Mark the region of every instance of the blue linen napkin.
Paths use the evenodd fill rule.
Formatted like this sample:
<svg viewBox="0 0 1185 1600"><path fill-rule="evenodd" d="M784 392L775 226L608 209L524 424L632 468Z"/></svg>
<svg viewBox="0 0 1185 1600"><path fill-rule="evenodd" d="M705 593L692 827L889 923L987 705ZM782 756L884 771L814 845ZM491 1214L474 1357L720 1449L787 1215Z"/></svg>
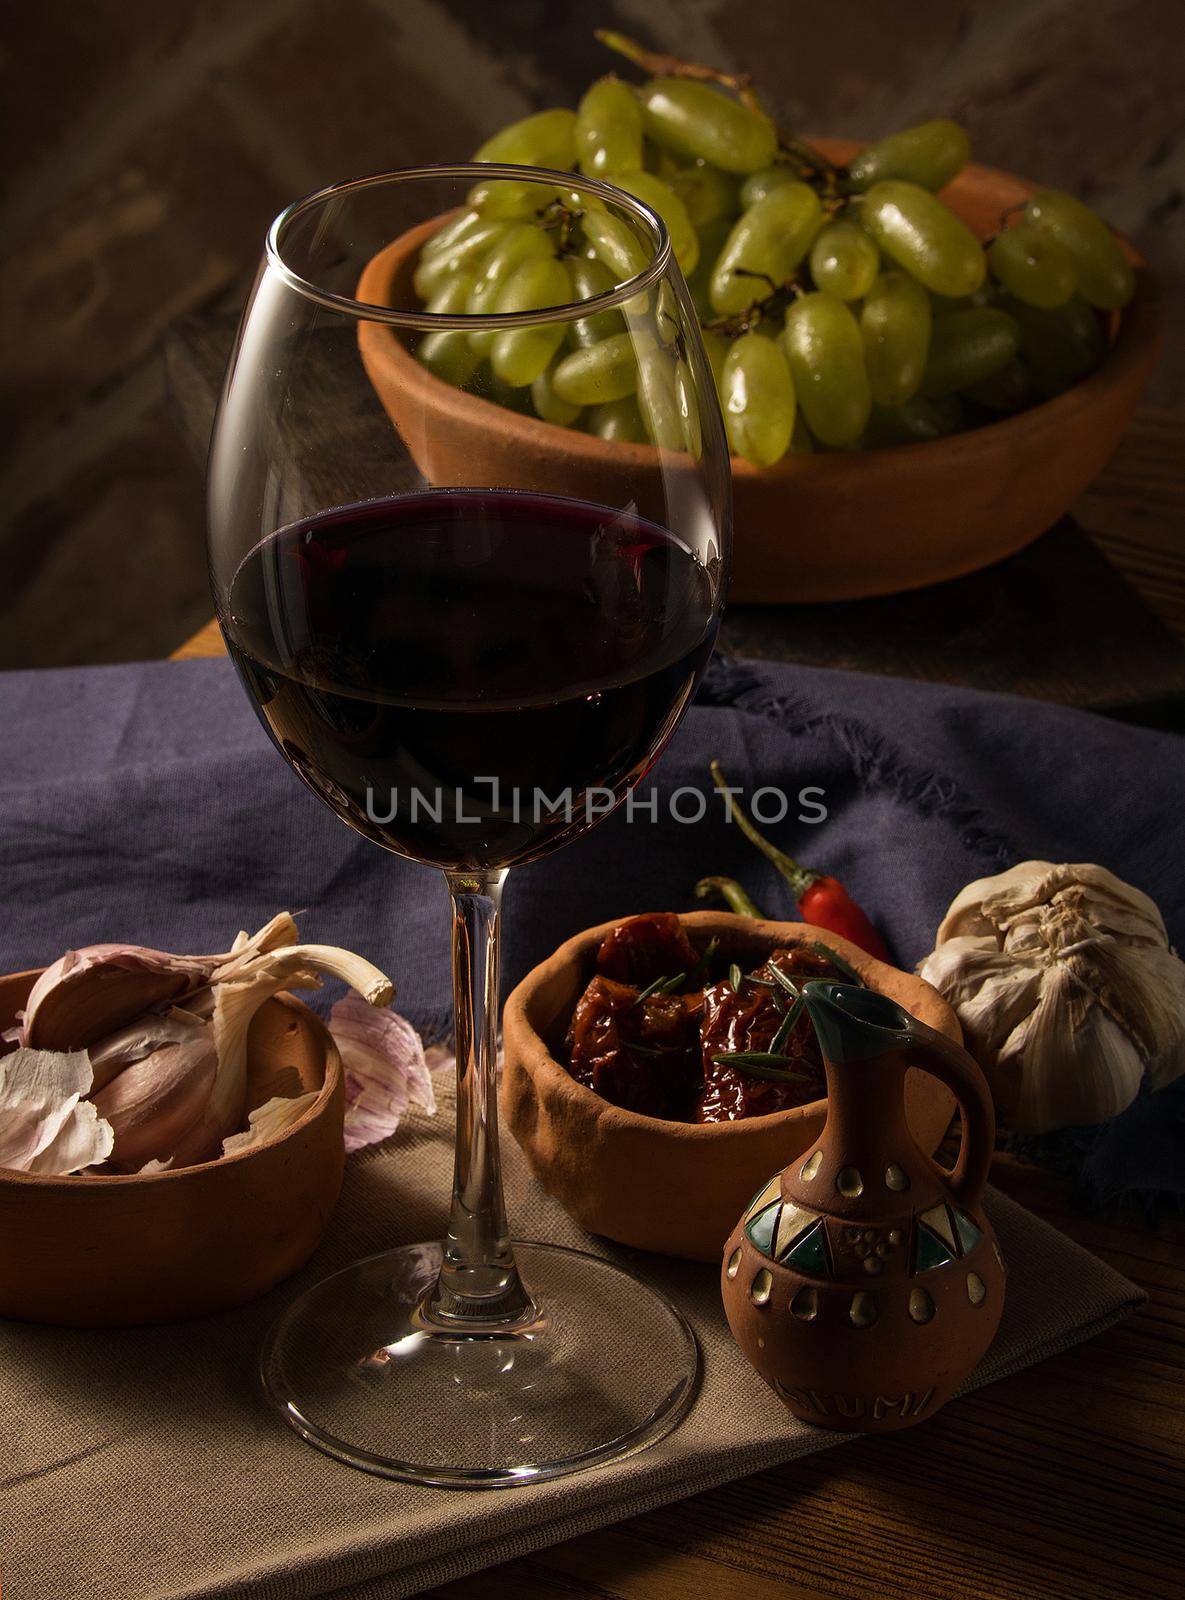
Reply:
<svg viewBox="0 0 1185 1600"><path fill-rule="evenodd" d="M1181 864L1185 739L1034 701L876 676L717 658L671 745L641 789L655 791L657 817L620 810L574 844L512 875L506 899L505 980L507 988L572 932L602 920L645 910L691 908L694 881L711 871L736 876L769 915L794 915L787 890L773 870L726 821L707 770L714 756L746 797L764 785L766 815L778 810L777 790L790 797L787 817L766 829L784 849L839 877L873 917L901 965L910 967L930 949L935 926L952 897L967 882L1029 857L1100 862L1156 899L1175 943L1185 940L1185 876ZM448 1031L448 903L439 873L378 851L317 803L272 749L228 662L146 664L0 675L4 744L0 780L0 971L39 965L84 942L119 940L186 952L225 949L240 927L258 927L279 908L300 912L305 938L350 946L378 963L396 980L399 1008L430 1037ZM1131 1108L1132 1141L1113 1123L1107 1147L1090 1147L1101 1192L1130 1188L1153 1096ZM1156 1187L1185 1194L1185 1126L1177 1113L1162 1130Z"/></svg>

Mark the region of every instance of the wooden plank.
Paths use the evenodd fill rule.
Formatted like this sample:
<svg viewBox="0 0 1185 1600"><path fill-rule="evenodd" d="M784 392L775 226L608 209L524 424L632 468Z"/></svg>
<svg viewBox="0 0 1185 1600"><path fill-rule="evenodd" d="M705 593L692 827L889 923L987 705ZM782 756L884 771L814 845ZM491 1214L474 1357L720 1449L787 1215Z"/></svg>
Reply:
<svg viewBox="0 0 1185 1600"><path fill-rule="evenodd" d="M1185 1222L1173 1219L1154 1235L1133 1219L1089 1220L1070 1209L1068 1183L1008 1156L999 1156L992 1181L1150 1288L1150 1304L1107 1334L954 1403L916 1431L843 1445L636 1518L608 1532L590 1535L432 1592L440 1600L551 1600L587 1596L656 1600L725 1595L747 1600L849 1597L865 1600L1049 1600L1158 1600L1177 1591L1185 1552L1185 1418L1180 1401L1185 1374Z"/></svg>

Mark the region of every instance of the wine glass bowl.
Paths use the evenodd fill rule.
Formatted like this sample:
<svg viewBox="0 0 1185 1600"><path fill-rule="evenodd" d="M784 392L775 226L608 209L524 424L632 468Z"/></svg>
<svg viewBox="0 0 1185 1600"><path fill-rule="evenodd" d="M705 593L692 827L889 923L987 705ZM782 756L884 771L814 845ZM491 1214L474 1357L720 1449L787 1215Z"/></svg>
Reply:
<svg viewBox="0 0 1185 1600"><path fill-rule="evenodd" d="M713 647L726 583L730 540L728 459L715 392L692 308L661 221L631 196L571 174L473 165L386 174L336 186L297 203L276 220L233 353L215 427L209 478L209 558L215 601L228 650L271 741L317 798L378 846L444 870L452 901L458 1133L449 1225L440 1243L407 1242L310 1288L283 1315L263 1353L264 1390L287 1421L318 1447L366 1469L419 1482L484 1487L534 1482L635 1451L675 1425L694 1395L698 1355L685 1319L650 1287L603 1259L547 1244L510 1245L502 1196L496 1097L499 905L507 869L568 843L610 811L658 756L690 701ZM634 362L653 445L587 484L561 450L527 490L506 463L474 451L441 452L438 416L409 391L398 411L382 411L364 365L379 337L406 343L416 360L457 372L471 388L511 400L544 374L589 317L610 319L624 360ZM423 305L421 272L390 279L376 300L359 298L376 259L395 241L430 237L478 181L506 177L540 194L532 245L542 287L489 314L458 311L457 281ZM582 299L574 253L607 238L618 273ZM459 269L435 263L438 285Z"/></svg>

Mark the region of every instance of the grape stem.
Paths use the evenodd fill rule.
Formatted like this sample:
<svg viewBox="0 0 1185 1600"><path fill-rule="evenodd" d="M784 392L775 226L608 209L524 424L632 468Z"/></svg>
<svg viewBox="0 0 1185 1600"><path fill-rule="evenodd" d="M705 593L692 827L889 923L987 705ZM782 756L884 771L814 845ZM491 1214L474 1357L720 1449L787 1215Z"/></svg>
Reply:
<svg viewBox="0 0 1185 1600"><path fill-rule="evenodd" d="M742 312L703 323L704 331L718 332L732 338L747 333L758 327L768 317L776 315L790 305L804 290L797 277L779 285L767 274L739 267L733 269L733 275L763 279L770 287L770 295L754 301Z"/></svg>
<svg viewBox="0 0 1185 1600"><path fill-rule="evenodd" d="M653 77L676 77L718 84L732 91L746 108L772 121L753 88L751 75L744 73L731 73L662 52L650 50L638 42L615 30L595 28L594 36L601 44L629 60Z"/></svg>

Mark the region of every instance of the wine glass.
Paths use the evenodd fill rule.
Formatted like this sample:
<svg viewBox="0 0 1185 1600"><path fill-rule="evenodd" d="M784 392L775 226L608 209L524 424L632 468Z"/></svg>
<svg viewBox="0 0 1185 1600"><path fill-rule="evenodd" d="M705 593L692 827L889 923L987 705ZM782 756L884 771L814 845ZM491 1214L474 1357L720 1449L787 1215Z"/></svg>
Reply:
<svg viewBox="0 0 1185 1600"><path fill-rule="evenodd" d="M347 824L386 849L443 869L451 896L457 1087L455 1168L450 1218L443 1243L405 1245L336 1273L298 1297L271 1334L262 1359L266 1395L305 1439L349 1463L402 1480L473 1487L533 1483L635 1451L674 1427L692 1400L699 1366L695 1339L682 1316L647 1284L599 1256L508 1238L500 1177L496 1077L499 904L508 868L546 854L602 817L653 764L689 702L715 642L731 538L728 460L713 380L663 222L635 198L597 181L541 169L466 165L399 171L333 186L292 205L275 221L232 356L216 421L209 473L209 556L218 615L231 657L272 741L307 786ZM580 411L554 390L559 363L611 338L617 345L575 362L605 403Z"/></svg>

